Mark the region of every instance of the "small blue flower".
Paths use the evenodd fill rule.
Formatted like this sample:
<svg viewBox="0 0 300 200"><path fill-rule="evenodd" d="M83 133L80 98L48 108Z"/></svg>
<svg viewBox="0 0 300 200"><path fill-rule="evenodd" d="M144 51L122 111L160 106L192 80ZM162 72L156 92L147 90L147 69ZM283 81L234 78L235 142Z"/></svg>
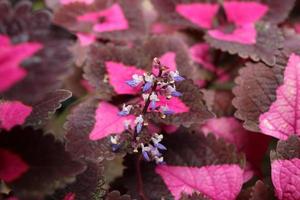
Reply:
<svg viewBox="0 0 300 200"><path fill-rule="evenodd" d="M137 134L138 133L140 133L142 129L142 123L138 123L136 127Z"/></svg>
<svg viewBox="0 0 300 200"><path fill-rule="evenodd" d="M185 80L182 76L180 76L178 71L177 70L175 71L170 71L170 73L169 73L172 78L175 82L179 82Z"/></svg>
<svg viewBox="0 0 300 200"><path fill-rule="evenodd" d="M133 106L131 105L127 105L127 106L124 104L123 103L122 111L121 111L117 114L120 116L125 116L129 115L131 110Z"/></svg>
<svg viewBox="0 0 300 200"><path fill-rule="evenodd" d="M177 91L172 91L171 94L171 96L175 97L179 97L182 96L182 93Z"/></svg>
<svg viewBox="0 0 300 200"><path fill-rule="evenodd" d="M167 105L165 106L161 106L161 110L164 115L173 115L174 113L174 111L170 110Z"/></svg>
<svg viewBox="0 0 300 200"><path fill-rule="evenodd" d="M142 129L144 120L142 115L138 115L140 116L136 117L135 121L136 127L137 134L138 133L140 133Z"/></svg>
<svg viewBox="0 0 300 200"><path fill-rule="evenodd" d="M135 74L133 75L132 76L132 80L130 80L126 81L127 84L132 87L137 87L143 80L143 76L142 76Z"/></svg>
<svg viewBox="0 0 300 200"><path fill-rule="evenodd" d="M154 93L153 92L150 96L151 104L150 103L150 108L154 110L156 107L156 102L160 100L159 99L158 96Z"/></svg>
<svg viewBox="0 0 300 200"><path fill-rule="evenodd" d="M115 151L119 150L120 146L119 144L112 144L111 147L113 152L115 152Z"/></svg>
<svg viewBox="0 0 300 200"><path fill-rule="evenodd" d="M143 92L147 92L152 86L152 82L146 82L144 86L143 87Z"/></svg>
<svg viewBox="0 0 300 200"><path fill-rule="evenodd" d="M152 160L150 158L148 152L150 152L151 148L150 146L146 146L146 148L142 142L141 146L142 150L142 154L145 159L145 160L150 161Z"/></svg>
<svg viewBox="0 0 300 200"><path fill-rule="evenodd" d="M163 144L159 143L155 143L154 145L156 145L154 146L161 150L167 150L167 149Z"/></svg>

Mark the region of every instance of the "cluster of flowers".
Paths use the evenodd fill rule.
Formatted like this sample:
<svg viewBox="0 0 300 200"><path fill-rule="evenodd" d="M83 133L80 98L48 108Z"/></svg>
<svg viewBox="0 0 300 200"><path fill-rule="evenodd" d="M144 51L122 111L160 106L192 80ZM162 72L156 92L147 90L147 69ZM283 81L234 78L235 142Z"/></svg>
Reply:
<svg viewBox="0 0 300 200"><path fill-rule="evenodd" d="M135 126L132 130L131 126L131 120L124 120L124 125L127 132L133 135L134 142L132 142L134 152L139 152L140 148L143 156L146 161L155 161L158 165L164 162L163 157L159 150L168 150L164 145L160 143L163 138L163 134L153 133L147 133L151 136L149 141L147 143L139 142L139 136L143 130L144 127L149 125L145 118L146 112L159 112L161 117L164 118L168 115L175 114L167 105L156 105L160 100L159 96L164 96L168 99L175 97L179 97L183 95L180 92L176 90L176 82L184 81L184 77L180 76L178 71L172 71L168 70L168 67L162 65L158 58L154 58L152 68L153 66L153 71L150 73L146 73L142 75L134 74L131 80L126 81L126 84L134 88L140 87L142 92L142 96L143 100L141 104L143 107L143 109L138 109L142 107L140 105L129 105L123 104L122 110L117 114L120 116L127 116L134 113L136 117L134 121ZM119 135L111 136L112 150L114 151L118 150L122 142ZM138 110L138 112L134 112L133 110Z"/></svg>

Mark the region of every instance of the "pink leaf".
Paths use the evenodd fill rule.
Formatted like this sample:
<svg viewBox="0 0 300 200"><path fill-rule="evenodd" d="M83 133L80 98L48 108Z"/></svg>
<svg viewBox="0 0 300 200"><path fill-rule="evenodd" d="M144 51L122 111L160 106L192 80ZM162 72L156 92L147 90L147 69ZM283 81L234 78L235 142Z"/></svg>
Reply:
<svg viewBox="0 0 300 200"><path fill-rule="evenodd" d="M199 43L195 44L191 47L190 47L189 51L193 60L197 63L201 64L206 69L211 71L215 71L216 68L212 63L213 60L209 51L210 48L208 44L204 43Z"/></svg>
<svg viewBox="0 0 300 200"><path fill-rule="evenodd" d="M123 117L118 115L119 111L119 109L113 105L109 103L105 102L100 102L97 109L96 110L94 127L89 136L90 140L98 140L103 138L111 134L119 134L123 132L125 130L124 123L125 120L133 120L135 116L129 116Z"/></svg>
<svg viewBox="0 0 300 200"><path fill-rule="evenodd" d="M218 138L223 138L228 142L235 145L238 150L245 153L248 161L257 169L259 169L265 153L268 147L269 142L269 138L257 133L251 132L244 129L242 125L239 121L232 117L223 117L221 118L217 118L208 120L201 128L202 132L206 134L210 133L214 134ZM253 148L254 145L257 148Z"/></svg>
<svg viewBox="0 0 300 200"><path fill-rule="evenodd" d="M189 3L191 4L178 4L176 7L176 11L185 18L202 28L207 28L205 29L211 28L213 19L216 14L218 10L219 6L218 4L195 3Z"/></svg>
<svg viewBox="0 0 300 200"><path fill-rule="evenodd" d="M70 192L68 193L64 196L63 200L76 200L76 196L75 193Z"/></svg>
<svg viewBox="0 0 300 200"><path fill-rule="evenodd" d="M175 113L184 113L189 111L189 107L188 107L182 102L180 98L176 97L172 97L171 99L168 99L164 96L160 96L159 94L159 99L161 100L157 102L157 106L168 106L169 109Z"/></svg>
<svg viewBox="0 0 300 200"><path fill-rule="evenodd" d="M166 52L166 53L162 55L159 59L162 65L166 66L168 67L170 71L175 71L177 70L176 61L176 53L174 52ZM157 68L153 68L152 71L153 74L158 75L159 70Z"/></svg>
<svg viewBox="0 0 300 200"><path fill-rule="evenodd" d="M80 33L78 33L76 34L81 45L82 46L87 46L91 44L96 41L96 36L92 34Z"/></svg>
<svg viewBox="0 0 300 200"><path fill-rule="evenodd" d="M15 180L18 178L29 169L29 166L17 155L7 150L3 149L0 148L0 179L2 179L7 182L10 182Z"/></svg>
<svg viewBox="0 0 300 200"><path fill-rule="evenodd" d="M60 0L60 3L66 5L64 4L68 4L78 2L82 3L91 4L95 1L93 0Z"/></svg>
<svg viewBox="0 0 300 200"><path fill-rule="evenodd" d="M300 57L294 54L291 54L286 68L284 74L284 84L277 88L276 93L276 101L272 103L268 111L260 115L259 120L260 123L259 126L261 130L264 134L272 136L284 140L288 138L288 136L293 134L300 135L300 115L299 111L300 105L300 82L299 78L300 74Z"/></svg>
<svg viewBox="0 0 300 200"><path fill-rule="evenodd" d="M256 42L256 32L255 25L253 24L245 24L238 27L231 33L225 33L219 30L212 30L208 31L208 33L210 36L220 40L226 41L235 42L243 44L248 44L248 45L257 43Z"/></svg>
<svg viewBox="0 0 300 200"><path fill-rule="evenodd" d="M295 159L287 160L274 160L272 163L272 181L274 185L276 192L276 194L279 200L295 200L300 199L300 159L298 158L293 158Z"/></svg>
<svg viewBox="0 0 300 200"><path fill-rule="evenodd" d="M5 102L0 102L0 128L2 128L8 131L12 128L17 125L21 125L25 122L26 118L30 115L32 111L32 107L25 105L22 103L18 101L3 101Z"/></svg>
<svg viewBox="0 0 300 200"><path fill-rule="evenodd" d="M238 194L240 190L243 183L243 170L237 165L230 165L224 164L226 165L205 166L200 168L162 165L156 167L156 171L163 179L168 188L176 199L180 199L182 193L192 194L194 192L199 192L207 196L213 200L234 200Z"/></svg>
<svg viewBox="0 0 300 200"><path fill-rule="evenodd" d="M129 28L128 22L119 4L115 3L109 8L100 11L88 13L84 15L77 17L77 20L81 22L89 22L94 23L93 31L98 32L106 32L120 30L125 30ZM103 19L103 22L99 22L99 19Z"/></svg>
<svg viewBox="0 0 300 200"><path fill-rule="evenodd" d="M116 93L121 94L137 94L140 90L138 87L134 88L130 87L132 86L127 85L126 81L131 80L133 75L135 74L142 75L146 72L142 71L144 70L138 69L134 66L127 66L121 63L116 62L112 61L107 61L105 63L109 78L110 83L113 87Z"/></svg>
<svg viewBox="0 0 300 200"><path fill-rule="evenodd" d="M237 25L242 25L256 22L260 19L266 14L268 10L268 6L262 4L257 2L245 2L232 1L228 2L224 2L223 6L225 10L228 21L235 23Z"/></svg>
<svg viewBox="0 0 300 200"><path fill-rule="evenodd" d="M3 92L7 90L11 87L16 83L24 78L27 74L25 70L21 68L20 67L21 62L28 58L34 54L43 47L40 43L30 42L23 43L15 45L11 45L10 43L10 39L6 36L2 35L0 35L0 92Z"/></svg>

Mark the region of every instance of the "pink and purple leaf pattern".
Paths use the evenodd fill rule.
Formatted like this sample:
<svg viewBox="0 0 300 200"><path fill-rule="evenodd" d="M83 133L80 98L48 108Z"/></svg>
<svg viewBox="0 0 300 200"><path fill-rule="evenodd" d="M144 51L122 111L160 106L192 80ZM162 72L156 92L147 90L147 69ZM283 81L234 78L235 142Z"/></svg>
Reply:
<svg viewBox="0 0 300 200"><path fill-rule="evenodd" d="M0 128L2 128L8 131L14 127L15 126L24 124L27 118L31 113L32 111L32 107L24 104L22 102L16 101L7 101L1 102L0 100Z"/></svg>
<svg viewBox="0 0 300 200"><path fill-rule="evenodd" d="M168 188L174 196L176 200L180 199L182 193L192 194L194 192L199 192L203 194L213 200L234 200L238 194L241 188L243 181L243 170L237 165L223 165L207 166L199 168L195 167L175 166L162 165L156 167L156 171L163 179Z"/></svg>
<svg viewBox="0 0 300 200"><path fill-rule="evenodd" d="M185 18L195 24L201 28L203 28L208 29L212 27L213 19L219 8L219 4L199 3L191 3L189 4L180 4L176 5L176 12L178 13Z"/></svg>
<svg viewBox="0 0 300 200"><path fill-rule="evenodd" d="M10 39L8 36L4 35L0 35L0 92L4 92L10 88L15 84L20 81L25 77L27 73L25 69L20 66L21 62L30 57L42 48L42 44L35 42L27 42L15 45L10 44Z"/></svg>
<svg viewBox="0 0 300 200"><path fill-rule="evenodd" d="M100 102L96 111L95 117L96 121L94 127L89 136L90 140L98 140L112 134L120 134L125 130L124 121L127 120L133 120L135 116L128 116L124 117L118 115L119 111L119 109L111 104L106 102Z"/></svg>
<svg viewBox="0 0 300 200"><path fill-rule="evenodd" d="M289 136L294 134L299 135L300 133L300 116L299 112L300 98L300 82L298 77L300 76L300 58L297 54L292 54L289 58L289 60L284 73L284 80L283 85L279 86L276 91L276 101L272 103L268 111L264 113L259 116L259 127L263 133L274 137L280 139L287 139Z"/></svg>

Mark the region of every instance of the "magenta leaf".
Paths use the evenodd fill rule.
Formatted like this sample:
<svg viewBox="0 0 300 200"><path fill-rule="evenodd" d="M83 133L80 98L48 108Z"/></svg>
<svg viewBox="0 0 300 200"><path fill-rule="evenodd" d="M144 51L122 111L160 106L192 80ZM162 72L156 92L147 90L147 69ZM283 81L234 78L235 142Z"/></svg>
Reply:
<svg viewBox="0 0 300 200"><path fill-rule="evenodd" d="M160 57L159 59L162 65L167 66L170 71L175 71L177 70L176 61L176 54L177 53L169 51L171 52L167 52ZM158 75L158 70L157 68L153 68L152 71L155 75Z"/></svg>
<svg viewBox="0 0 300 200"><path fill-rule="evenodd" d="M14 181L27 171L28 171L29 167L18 155L12 152L5 149L0 148L0 179L4 180L5 182L9 182Z"/></svg>
<svg viewBox="0 0 300 200"><path fill-rule="evenodd" d="M276 160L272 162L272 179L274 186L276 189L276 194L279 200L290 200L299 199L300 197L300 180L299 176L300 172L300 159L298 158L293 158L295 159L287 160Z"/></svg>
<svg viewBox="0 0 300 200"><path fill-rule="evenodd" d="M243 25L251 23L253 23L259 20L266 14L268 10L268 6L260 3L258 2L244 2L234 1L230 1L228 2L224 2L224 4L223 5L226 13L227 19L229 22L233 22L237 25Z"/></svg>
<svg viewBox="0 0 300 200"><path fill-rule="evenodd" d="M68 4L78 2L82 2L88 4L90 4L94 2L94 0L60 0L60 3L63 4Z"/></svg>
<svg viewBox="0 0 300 200"><path fill-rule="evenodd" d="M86 3L81 0L74 3L66 4L57 9L54 15L54 23L64 27L73 32L77 34L83 34L92 35L98 38L104 38L114 40L118 40L135 39L145 32L145 27L144 20L141 8L141 2L137 0L128 0L122 1L118 0L113 2L106 0L100 1L98 0L90 1Z"/></svg>
<svg viewBox="0 0 300 200"><path fill-rule="evenodd" d="M121 116L118 115L119 111L119 109L111 104L106 102L100 102L97 109L96 108L96 113L95 117L96 121L94 127L89 136L90 140L98 140L103 138L111 134L120 134L125 130L124 121L127 120L132 120L132 124L135 117L130 115L125 117Z"/></svg>
<svg viewBox="0 0 300 200"><path fill-rule="evenodd" d="M260 115L259 120L260 122L259 127L263 133L280 139L287 139L289 135L295 134L298 135L300 134L299 117L298 110L300 90L298 77L300 73L300 57L294 54L293 53L290 57L284 73L284 81L282 85L276 89L276 100L271 105L268 111Z"/></svg>
<svg viewBox="0 0 300 200"><path fill-rule="evenodd" d="M90 134L93 130L96 131L95 127L96 121L96 112L97 108L100 109L99 104L99 100L93 98L89 98L75 106L72 110L65 125L66 129L66 148L74 157L94 161L100 161L104 159L110 160L114 158L114 154L111 149L111 143L109 138L104 138L100 140L90 140ZM119 109L109 104L112 109L117 114ZM97 136L102 137L102 132L99 132ZM119 123L123 124L122 119Z"/></svg>
<svg viewBox="0 0 300 200"><path fill-rule="evenodd" d="M245 153L247 159L250 163L252 169L259 170L262 161L267 150L270 138L263 135L245 130L242 125L239 121L232 117L224 117L218 118L208 120L201 128L202 132L206 134L210 133L214 134L218 138L222 138L228 142L235 145L239 151ZM252 148L255 144L258 148Z"/></svg>
<svg viewBox="0 0 300 200"><path fill-rule="evenodd" d="M209 51L210 48L208 44L204 43L197 43L190 47L189 51L192 58L195 62L202 65L203 67L204 68L210 71L215 71L216 69L216 68L213 64L213 59Z"/></svg>
<svg viewBox="0 0 300 200"><path fill-rule="evenodd" d="M176 11L182 16L188 20L195 24L201 28L205 28L206 29L211 28L213 20L213 19L219 8L218 4L198 3L192 3L188 4L177 4L176 7Z"/></svg>
<svg viewBox="0 0 300 200"><path fill-rule="evenodd" d="M2 128L8 131L12 129L15 126L24 124L27 118L31 113L32 111L32 107L24 104L22 102L16 101L0 101L0 128Z"/></svg>
<svg viewBox="0 0 300 200"><path fill-rule="evenodd" d="M299 187L300 180L299 176L300 170L300 148L299 150L300 141L298 137L294 135L289 137L286 141L279 141L277 145L276 151L274 150L270 153L272 164L271 162L272 181L275 188L276 195L279 200L292 200L300 198Z"/></svg>
<svg viewBox="0 0 300 200"><path fill-rule="evenodd" d="M112 189L116 189L125 187L132 198L139 198L142 190L144 197L151 199L155 199L158 197L162 197L166 199L179 199L183 193L191 194L194 192L200 193L200 196L208 197L208 199L222 199L222 197L217 195L223 195L223 199L234 199L237 195L243 183L243 172L244 160L242 155L237 153L232 145L229 145L222 140L217 139L212 135L205 136L199 132L183 128L179 128L176 133L170 134L164 136L164 144L169 149L163 154L166 165L156 165L146 162L141 162L141 173L139 177L136 167L137 158L130 156L125 157L125 164L126 168L123 177L117 179L112 185ZM137 183L136 178L142 178L142 182Z"/></svg>
<svg viewBox="0 0 300 200"><path fill-rule="evenodd" d="M71 41L71 35L61 28L55 27L52 25L52 21L51 13L47 9L33 11L31 1L20 1L14 5L11 1L1 0L0 5L1 12L0 19L0 34L9 36L14 44L10 48L0 49L0 54L6 49L8 50L15 47L20 49L9 56L17 56L13 62L19 62L21 57L42 47L44 47L33 56L24 58L28 58L21 64L27 72L26 76L0 95L7 100L18 100L26 104L30 105L40 99L46 94L61 88L64 79L71 69L70 64L71 53L67 49ZM22 44L25 49L21 50ZM8 76L4 80L9 80ZM0 82L4 79L0 78Z"/></svg>
<svg viewBox="0 0 300 200"><path fill-rule="evenodd" d="M27 73L25 69L21 68L20 64L25 60L33 55L42 48L43 45L37 42L27 42L15 45L10 44L10 39L8 36L4 35L0 35L0 49L1 47L0 56L0 92L3 92L7 90L25 77Z"/></svg>
<svg viewBox="0 0 300 200"><path fill-rule="evenodd" d="M161 176L176 200L180 199L182 193L192 194L194 192L199 192L203 194L211 199L216 200L234 200L238 194L241 188L243 181L243 170L237 165L219 165L203 167L199 168L193 167L186 167L176 166L162 165L156 167L156 172Z"/></svg>
<svg viewBox="0 0 300 200"><path fill-rule="evenodd" d="M189 111L189 107L188 107L177 97L173 97L170 99L168 99L164 96L159 96L159 100L161 100L157 102L157 106L166 106L172 111L175 113L184 113Z"/></svg>
<svg viewBox="0 0 300 200"><path fill-rule="evenodd" d="M128 66L121 63L116 62L112 61L106 61L105 63L109 78L109 81L112 86L117 94L135 94L139 93L141 88L139 87L133 87L129 86L126 82L132 79L133 74L142 75L146 72L133 66Z"/></svg>
<svg viewBox="0 0 300 200"><path fill-rule="evenodd" d="M104 10L98 11L100 12L95 12L87 13L81 16L78 16L77 19L80 22L90 22L94 24L93 29L96 32L107 32L112 31L125 30L129 28L128 23L120 6L117 2L110 7ZM103 18L103 22L98 22L99 18Z"/></svg>

